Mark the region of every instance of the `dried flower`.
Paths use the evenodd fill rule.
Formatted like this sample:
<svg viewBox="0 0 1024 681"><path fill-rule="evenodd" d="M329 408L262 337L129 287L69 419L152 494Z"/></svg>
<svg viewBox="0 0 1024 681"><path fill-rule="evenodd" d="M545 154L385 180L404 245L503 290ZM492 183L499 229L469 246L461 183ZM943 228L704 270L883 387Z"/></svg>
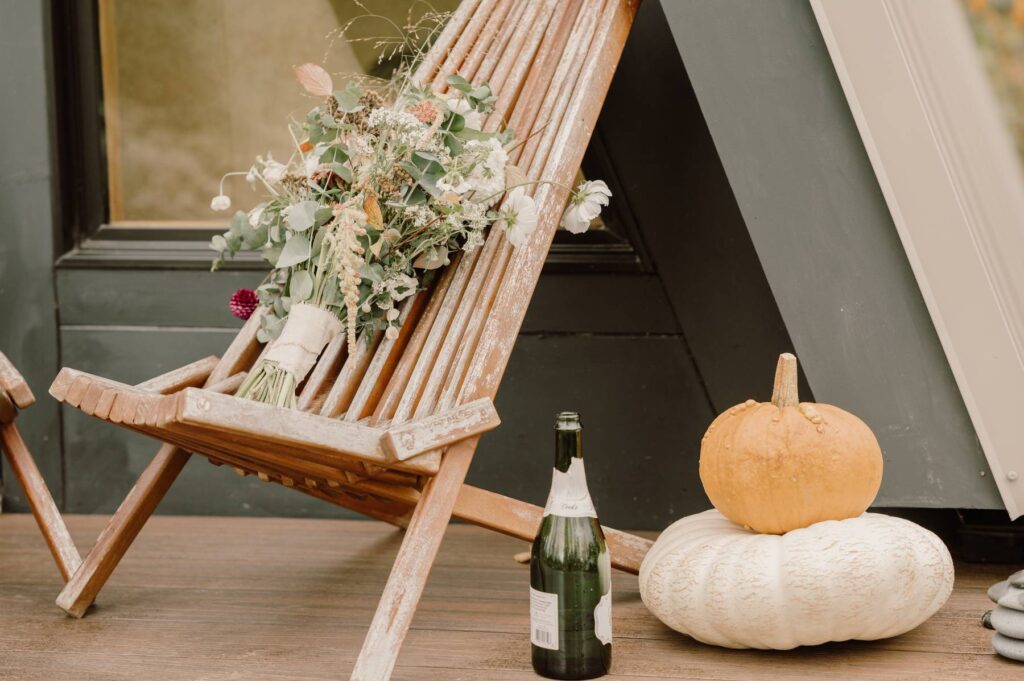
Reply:
<svg viewBox="0 0 1024 681"><path fill-rule="evenodd" d="M243 320L248 320L256 309L259 303L257 294L254 290L246 288L240 288L233 293L229 302L229 308L233 315Z"/></svg>
<svg viewBox="0 0 1024 681"><path fill-rule="evenodd" d="M228 210L231 206L231 199L227 195L219 194L212 199L210 206L213 211L223 211Z"/></svg>
<svg viewBox="0 0 1024 681"><path fill-rule="evenodd" d="M383 229L383 218L381 210L377 201L373 194L367 194L363 203L363 210L366 214L366 222L372 227L378 230Z"/></svg>
<svg viewBox="0 0 1024 681"><path fill-rule="evenodd" d="M311 63L307 63L295 68L296 77L299 82L308 93L317 96L330 96L333 92L333 83L330 75L321 66Z"/></svg>
<svg viewBox="0 0 1024 681"><path fill-rule="evenodd" d="M439 108L435 103L430 100L424 100L406 110L411 114L419 121L426 124L432 124L440 112Z"/></svg>

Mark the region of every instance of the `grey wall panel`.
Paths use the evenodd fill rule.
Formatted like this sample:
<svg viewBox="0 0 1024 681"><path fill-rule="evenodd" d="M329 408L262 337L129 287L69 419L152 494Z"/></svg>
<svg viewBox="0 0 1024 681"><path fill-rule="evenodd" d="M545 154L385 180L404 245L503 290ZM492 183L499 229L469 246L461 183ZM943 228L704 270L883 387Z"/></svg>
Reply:
<svg viewBox="0 0 1024 681"><path fill-rule="evenodd" d="M0 88L5 97L0 110L0 321L0 349L18 366L40 401L17 417L19 426L58 504L62 497L59 410L44 394L57 368L57 327L52 272L54 253L51 151L47 92L48 78L42 2L6 2L3 7L0 34ZM4 506L10 508L24 507L24 498L4 460Z"/></svg>
<svg viewBox="0 0 1024 681"><path fill-rule="evenodd" d="M810 7L804 0L692 0L662 3L673 34L744 219L816 399L839 405L861 416L876 432L885 453L886 471L878 501L880 505L1002 508L972 427L871 168Z"/></svg>
<svg viewBox="0 0 1024 681"><path fill-rule="evenodd" d="M469 482L543 505L549 488L553 458L553 414L562 409L578 410L583 417L585 458L589 485L603 522L622 527L660 529L682 515L710 508L696 475L700 438L713 416L685 346L674 337L535 336L519 337L495 405L504 423L483 438L469 476Z"/></svg>
<svg viewBox="0 0 1024 681"><path fill-rule="evenodd" d="M772 374L779 353L792 350L792 344L757 255L659 3L646 1L641 8L600 117L598 130L624 193L613 200L628 202L640 226L649 253L698 366L709 396L718 412L752 397L767 398L770 392Z"/></svg>
<svg viewBox="0 0 1024 681"><path fill-rule="evenodd" d="M98 325L238 328L242 324L228 312L227 302L232 292L241 287L255 287L262 279L262 273L249 271L223 271L215 273L200 271L125 269L58 269L57 286L60 303L61 325ZM523 327L528 332L632 333L641 330L650 333L677 333L679 329L662 285L656 276L644 274L572 274L543 274Z"/></svg>

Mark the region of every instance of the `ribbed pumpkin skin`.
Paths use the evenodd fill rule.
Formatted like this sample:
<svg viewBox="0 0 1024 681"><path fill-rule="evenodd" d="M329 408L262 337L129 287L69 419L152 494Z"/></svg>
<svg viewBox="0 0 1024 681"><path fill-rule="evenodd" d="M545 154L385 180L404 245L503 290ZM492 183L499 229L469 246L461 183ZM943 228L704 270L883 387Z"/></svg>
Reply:
<svg viewBox="0 0 1024 681"><path fill-rule="evenodd" d="M770 403L759 403L749 400L717 416L702 440L700 462L700 477L710 501L727 518L762 533L780 534L826 520L839 520L860 516L875 498L881 483L883 464L881 450L870 428L856 416L832 405L808 403L780 408Z"/></svg>
<svg viewBox="0 0 1024 681"><path fill-rule="evenodd" d="M874 640L906 633L932 616L946 601L953 588L953 565L948 550L936 535L908 521L875 513L841 521L827 521L780 536L756 534L731 522L714 509L679 520L664 531L645 558L638 576L641 596L648 609L666 625L703 642L730 648L789 649L799 646L854 639Z"/></svg>

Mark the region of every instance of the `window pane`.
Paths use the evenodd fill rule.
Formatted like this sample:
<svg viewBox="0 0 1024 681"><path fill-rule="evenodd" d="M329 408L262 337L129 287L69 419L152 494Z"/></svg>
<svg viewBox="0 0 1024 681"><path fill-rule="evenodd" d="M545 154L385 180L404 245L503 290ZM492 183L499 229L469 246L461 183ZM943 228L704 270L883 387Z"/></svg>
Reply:
<svg viewBox="0 0 1024 681"><path fill-rule="evenodd" d="M227 171L247 169L257 155L272 154L283 161L293 148L286 127L291 117L302 118L315 103L295 81L293 66L307 62L321 63L332 73L380 72L373 36L395 36L395 30L384 20L367 17L358 21L348 34L360 41L331 40L331 32L370 9L404 26L410 11L426 12L427 4L408 0L366 0L364 9L349 0L99 0L108 165L109 221L115 224L181 224L203 226L223 223L223 217L208 207L221 176ZM229 192L242 209L259 202L240 177L232 177ZM457 0L433 0L429 5L438 11L451 10Z"/></svg>

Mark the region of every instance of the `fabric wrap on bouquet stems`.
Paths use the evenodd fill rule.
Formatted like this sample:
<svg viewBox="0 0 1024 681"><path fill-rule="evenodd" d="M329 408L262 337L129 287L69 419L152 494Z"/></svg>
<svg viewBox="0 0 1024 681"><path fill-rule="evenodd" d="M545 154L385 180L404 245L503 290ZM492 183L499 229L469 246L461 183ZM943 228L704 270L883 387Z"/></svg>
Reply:
<svg viewBox="0 0 1024 681"><path fill-rule="evenodd" d="M293 408L296 402L295 390L312 368L323 349L344 330L344 326L334 313L310 304L293 304L281 335L271 343L270 348L236 393L237 397Z"/></svg>

